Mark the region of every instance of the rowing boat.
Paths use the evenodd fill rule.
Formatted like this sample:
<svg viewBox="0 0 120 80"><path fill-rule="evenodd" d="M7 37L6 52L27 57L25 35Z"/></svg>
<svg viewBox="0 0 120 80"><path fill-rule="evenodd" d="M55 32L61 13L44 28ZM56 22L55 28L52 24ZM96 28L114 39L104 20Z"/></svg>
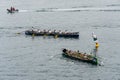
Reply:
<svg viewBox="0 0 120 80"><path fill-rule="evenodd" d="M82 52L69 50L67 49L63 49L62 52L63 52L63 56L73 59L78 60L85 62L91 63L97 65L98 63L98 59L94 56L90 54L87 54Z"/></svg>
<svg viewBox="0 0 120 80"><path fill-rule="evenodd" d="M79 38L79 32L66 32L68 33L64 32L58 32L50 31L52 32L48 31L40 31L30 30L26 30L25 33L27 35L41 36L45 36L43 35L50 36L55 36L60 37L73 38Z"/></svg>

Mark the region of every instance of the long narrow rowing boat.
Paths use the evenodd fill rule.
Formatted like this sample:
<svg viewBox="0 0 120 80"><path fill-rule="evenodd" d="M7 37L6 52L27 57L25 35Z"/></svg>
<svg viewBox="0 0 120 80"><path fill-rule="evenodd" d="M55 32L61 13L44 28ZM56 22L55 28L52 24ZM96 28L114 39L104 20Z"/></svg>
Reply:
<svg viewBox="0 0 120 80"><path fill-rule="evenodd" d="M61 50L63 51L63 56L73 59L74 59L86 62L91 63L97 65L98 64L98 60L95 56L88 54L77 51L73 51L66 49Z"/></svg>
<svg viewBox="0 0 120 80"><path fill-rule="evenodd" d="M45 36L43 35L50 36L55 36L60 37L73 38L79 38L79 32L62 32L48 31L41 31L37 30L39 31L33 30L26 30L25 33L27 35L41 36Z"/></svg>

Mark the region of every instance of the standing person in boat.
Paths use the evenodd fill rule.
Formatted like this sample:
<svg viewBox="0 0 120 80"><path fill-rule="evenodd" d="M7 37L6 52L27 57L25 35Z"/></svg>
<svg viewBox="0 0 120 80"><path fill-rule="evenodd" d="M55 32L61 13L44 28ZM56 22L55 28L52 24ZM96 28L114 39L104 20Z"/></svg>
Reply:
<svg viewBox="0 0 120 80"><path fill-rule="evenodd" d="M92 36L93 40L95 43L95 49L94 47L92 54L93 52L94 56L97 56L97 53L99 45L97 36L93 33L95 32L92 32Z"/></svg>
<svg viewBox="0 0 120 80"><path fill-rule="evenodd" d="M99 45L97 37L94 33L95 32L92 32L92 36L94 41L95 41L95 47L96 49L100 46Z"/></svg>
<svg viewBox="0 0 120 80"><path fill-rule="evenodd" d="M97 36L93 33L95 32L92 32L92 36L94 41L97 42Z"/></svg>

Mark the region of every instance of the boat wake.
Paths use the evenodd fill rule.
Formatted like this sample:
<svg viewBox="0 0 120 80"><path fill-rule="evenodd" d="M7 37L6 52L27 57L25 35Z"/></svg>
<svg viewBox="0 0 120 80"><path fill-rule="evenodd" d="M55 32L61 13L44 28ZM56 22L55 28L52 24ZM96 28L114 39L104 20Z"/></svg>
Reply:
<svg viewBox="0 0 120 80"><path fill-rule="evenodd" d="M19 10L19 12L28 12L28 10Z"/></svg>
<svg viewBox="0 0 120 80"><path fill-rule="evenodd" d="M77 8L65 9L57 9L57 11L66 11L70 12L68 11L72 12L76 12L77 10L77 12L82 11L120 11L120 8L114 8L110 7L100 8L96 8L92 7L90 8Z"/></svg>
<svg viewBox="0 0 120 80"><path fill-rule="evenodd" d="M48 8L44 9L36 10L36 12L74 12L87 11L120 11L120 7L75 7L73 8L50 8L46 9Z"/></svg>
<svg viewBox="0 0 120 80"><path fill-rule="evenodd" d="M99 66L104 66L104 64L105 63L101 62L100 61Z"/></svg>
<svg viewBox="0 0 120 80"><path fill-rule="evenodd" d="M79 7L65 8L43 8L36 10L19 10L19 12L74 12L87 11L103 11L107 12L116 11L120 11L120 7L118 6L112 6L98 7L86 6L84 7Z"/></svg>
<svg viewBox="0 0 120 80"><path fill-rule="evenodd" d="M98 65L100 66L104 66L104 62L102 60L104 59L100 57L96 57L98 58Z"/></svg>
<svg viewBox="0 0 120 80"><path fill-rule="evenodd" d="M35 12L35 10L19 10L19 12Z"/></svg>

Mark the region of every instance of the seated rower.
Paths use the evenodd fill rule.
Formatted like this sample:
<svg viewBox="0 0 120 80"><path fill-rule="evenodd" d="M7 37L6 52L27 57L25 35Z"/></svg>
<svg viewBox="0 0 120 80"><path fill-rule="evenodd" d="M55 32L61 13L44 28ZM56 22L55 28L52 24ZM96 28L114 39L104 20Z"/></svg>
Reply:
<svg viewBox="0 0 120 80"><path fill-rule="evenodd" d="M66 35L67 31L66 29L64 33L65 33Z"/></svg>
<svg viewBox="0 0 120 80"><path fill-rule="evenodd" d="M50 30L49 28L48 33L52 33L51 28Z"/></svg>
<svg viewBox="0 0 120 80"><path fill-rule="evenodd" d="M62 34L62 32L63 31L59 30L59 34Z"/></svg>
<svg viewBox="0 0 120 80"><path fill-rule="evenodd" d="M37 29L37 32L41 32L40 29Z"/></svg>

